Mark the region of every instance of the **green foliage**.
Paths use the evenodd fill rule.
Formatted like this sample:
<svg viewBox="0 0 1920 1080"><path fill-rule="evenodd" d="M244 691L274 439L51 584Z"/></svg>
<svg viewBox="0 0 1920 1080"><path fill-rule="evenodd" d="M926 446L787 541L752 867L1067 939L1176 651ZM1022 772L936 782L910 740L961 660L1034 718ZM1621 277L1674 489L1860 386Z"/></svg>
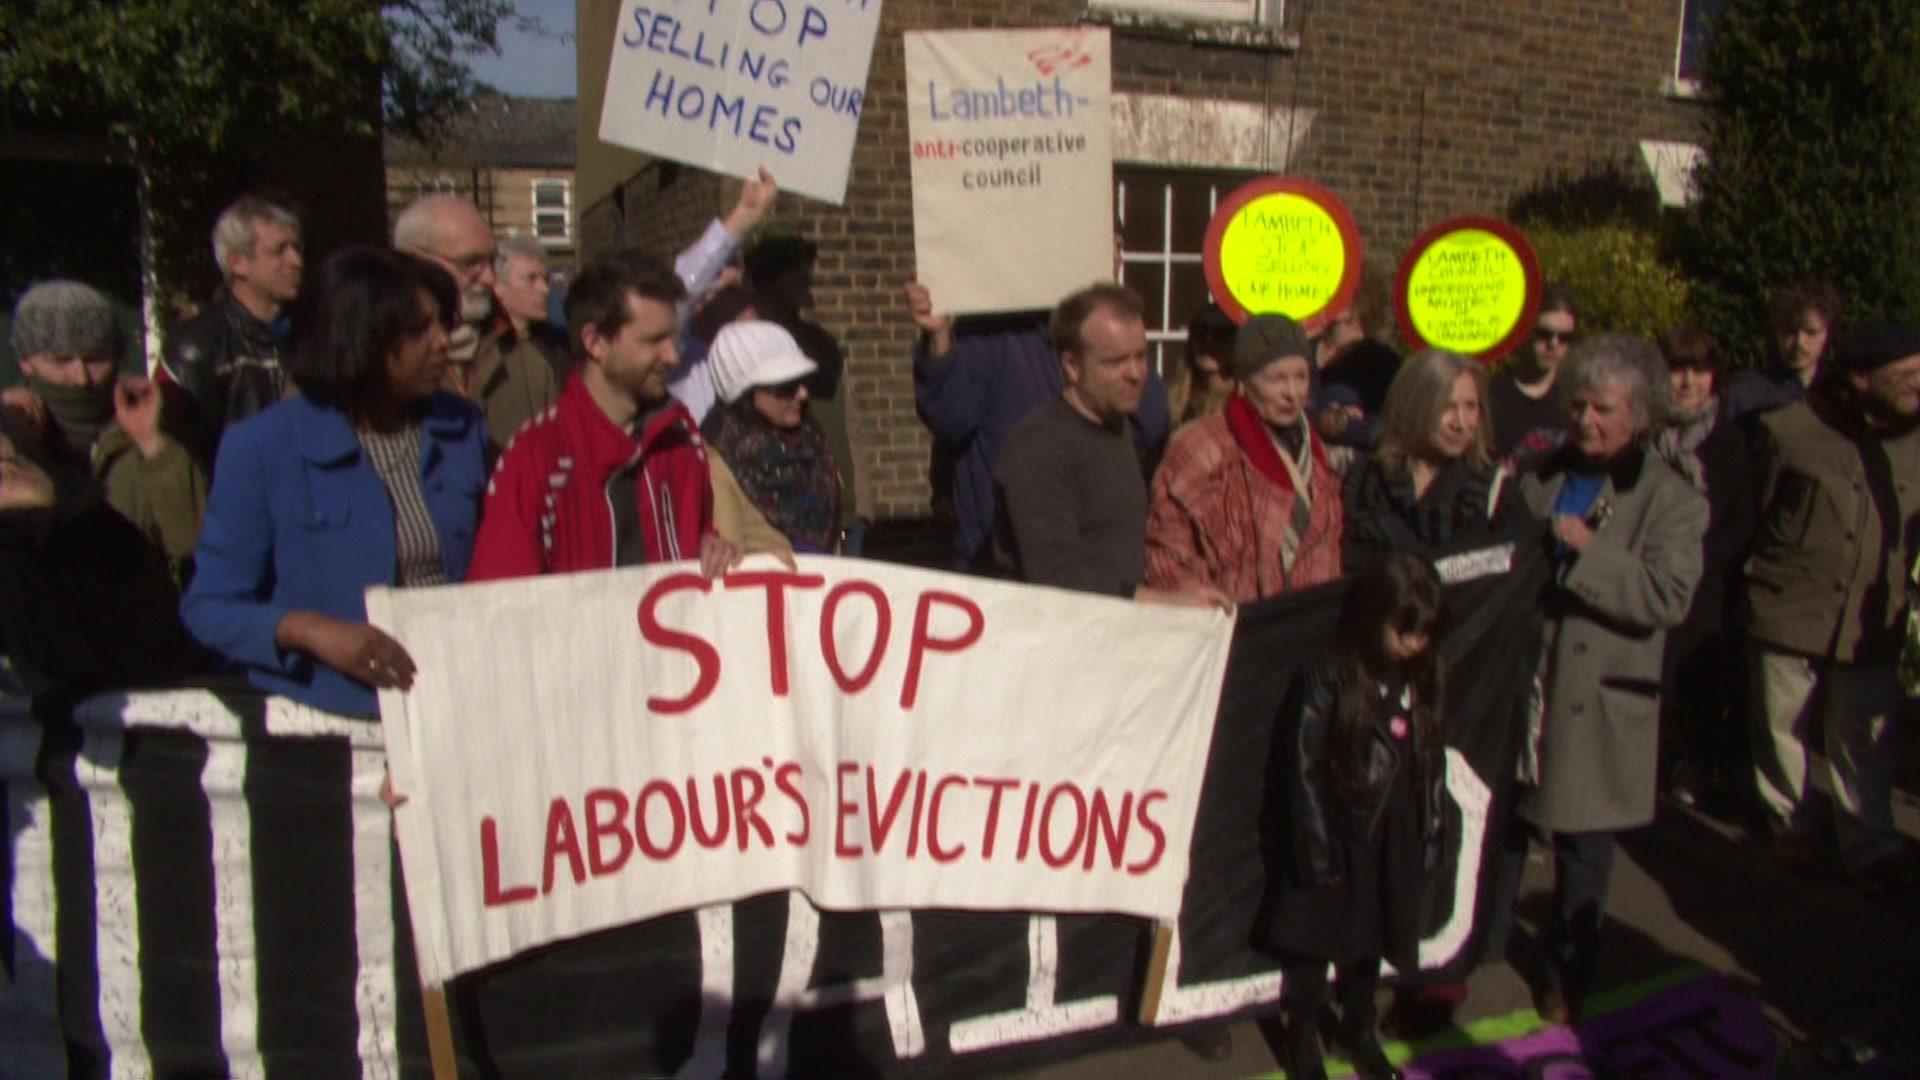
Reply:
<svg viewBox="0 0 1920 1080"><path fill-rule="evenodd" d="M11 119L31 126L106 129L146 151L191 150L218 154L263 128L377 135L376 95L383 100L389 124L415 131L471 89L463 54L496 48L495 29L511 10L506 0L29 0L0 6L0 103Z"/></svg>
<svg viewBox="0 0 1920 1080"><path fill-rule="evenodd" d="M1653 338L1685 320L1689 292L1688 281L1662 257L1658 237L1646 227L1617 222L1571 226L1531 223L1524 228L1537 253L1546 281L1570 288L1580 307L1582 333L1625 332Z"/></svg>
<svg viewBox="0 0 1920 1080"><path fill-rule="evenodd" d="M1711 110L1707 127L1707 162L1696 176L1699 192L1696 222L1683 256L1696 285L1692 304L1695 315L1736 356L1763 356L1767 306L1774 291L1800 280L1825 277L1846 296L1849 317L1920 317L1920 75L1920 5L1909 0L1731 0L1716 28L1706 61L1705 91Z"/></svg>
<svg viewBox="0 0 1920 1080"><path fill-rule="evenodd" d="M125 147L137 173L151 231L151 263L167 308L214 272L205 239L212 216L237 192L255 184L258 163L272 159L276 148L297 140L378 139L382 128L429 136L434 122L473 89L464 57L496 48L495 31L504 20L523 25L506 0L10 0L0 4L0 128L106 134Z"/></svg>

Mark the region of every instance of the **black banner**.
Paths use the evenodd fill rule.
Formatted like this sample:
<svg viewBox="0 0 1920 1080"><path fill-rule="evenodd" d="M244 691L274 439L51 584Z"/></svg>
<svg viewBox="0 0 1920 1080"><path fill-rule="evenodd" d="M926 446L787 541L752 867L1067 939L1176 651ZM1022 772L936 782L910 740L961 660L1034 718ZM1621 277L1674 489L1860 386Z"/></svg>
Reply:
<svg viewBox="0 0 1920 1080"><path fill-rule="evenodd" d="M50 1074L149 1073L429 1074L411 947L384 807L374 797L382 767L377 731L228 690L141 695L73 710L0 711L0 772L8 818L8 981L0 991L0 1057ZM1278 967L1249 943L1263 887L1260 824L1277 711L1297 668L1330 638L1345 586L1334 585L1242 609L1211 747L1180 926L1165 931L1133 918L948 912L821 912L783 893L676 915L541 949L461 979L449 989L463 1074L489 1076L614 1075L951 1075L1006 1072L1274 1007ZM1449 587L1449 853L1426 905L1421 978L1461 977L1475 962L1491 861L1496 859L1538 641L1539 553L1520 549L1509 568Z"/></svg>

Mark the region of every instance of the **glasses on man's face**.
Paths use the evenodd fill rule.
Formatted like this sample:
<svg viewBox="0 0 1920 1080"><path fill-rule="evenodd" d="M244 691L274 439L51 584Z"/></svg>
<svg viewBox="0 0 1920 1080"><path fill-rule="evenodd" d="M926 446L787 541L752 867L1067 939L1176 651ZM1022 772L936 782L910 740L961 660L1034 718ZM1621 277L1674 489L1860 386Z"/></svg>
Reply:
<svg viewBox="0 0 1920 1080"><path fill-rule="evenodd" d="M1537 327L1534 332L1534 340L1542 344L1571 345L1575 339L1575 333L1570 331L1566 332L1559 331L1544 327Z"/></svg>

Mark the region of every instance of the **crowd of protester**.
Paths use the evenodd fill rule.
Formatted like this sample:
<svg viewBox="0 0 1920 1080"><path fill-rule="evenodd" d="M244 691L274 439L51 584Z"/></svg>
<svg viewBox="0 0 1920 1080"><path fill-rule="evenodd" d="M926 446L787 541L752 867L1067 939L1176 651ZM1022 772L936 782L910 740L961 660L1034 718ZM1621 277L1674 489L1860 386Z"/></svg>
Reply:
<svg viewBox="0 0 1920 1080"><path fill-rule="evenodd" d="M1593 986L1616 836L1653 820L1657 798L1753 801L1786 864L1812 870L1828 828L1845 874L1868 891L1912 882L1915 867L1891 821L1891 730L1905 705L1920 497L1920 329L1842 322L1839 296L1819 283L1783 291L1772 330L1778 361L1736 374L1704 331L1678 326L1659 341L1582 333L1574 296L1547 288L1528 342L1496 370L1448 351L1394 352L1377 280L1314 333L1286 316L1196 313L1170 386L1150 367L1141 301L1118 282L1079 290L1051 312L951 319L922 285L906 284L913 389L953 503L953 568L1149 602L1230 607L1350 579L1336 640L1305 668L1275 724L1292 834L1269 870L1271 919L1256 934L1287 971L1287 1020L1274 1040L1292 1076L1319 1075L1317 1027L1329 962L1339 971L1347 1047L1365 1076L1393 1075L1377 1041L1373 999L1382 959L1410 969L1409 906L1438 827L1443 554L1536 543L1553 569L1537 608L1545 631L1505 852L1485 886L1497 897L1488 953L1498 957L1528 847L1546 844L1555 866L1543 1013L1576 1017ZM107 299L77 281L35 284L15 306L11 342L25 378L0 409L0 618L11 690L32 694L155 684L224 666L259 688L339 713L372 717L377 689L411 685L406 647L367 622L362 591L688 560L713 577L752 552L858 554L841 346L810 318L813 244L765 225L776 189L764 172L675 262L626 250L581 271L554 324L540 246L496 237L471 203L436 194L403 210L388 246L347 246L307 273L298 216L264 198L239 199L212 229L224 286L202 313L172 329L153 377L118 372L125 342ZM1816 727L1836 806L1822 825L1807 792Z"/></svg>

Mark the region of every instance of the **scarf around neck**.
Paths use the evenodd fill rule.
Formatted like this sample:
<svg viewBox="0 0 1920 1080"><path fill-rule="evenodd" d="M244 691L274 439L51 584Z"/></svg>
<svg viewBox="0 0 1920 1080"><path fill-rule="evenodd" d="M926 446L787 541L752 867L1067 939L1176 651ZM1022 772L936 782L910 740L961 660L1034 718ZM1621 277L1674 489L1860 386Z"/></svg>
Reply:
<svg viewBox="0 0 1920 1080"><path fill-rule="evenodd" d="M1236 395L1228 399L1223 411L1230 431L1236 443L1256 471L1283 490L1296 495L1301 494L1294 478L1297 472L1303 480L1311 476L1311 462L1325 463L1325 451L1319 440L1308 429L1305 433L1305 442L1310 449L1304 448L1296 461L1290 462L1283 457L1276 438L1267 424L1245 399Z"/></svg>
<svg viewBox="0 0 1920 1080"><path fill-rule="evenodd" d="M835 546L841 500L840 477L823 429L810 415L792 432L779 431L747 406L718 405L709 412L701 428L710 449L720 454L734 474L744 494L769 523L802 550L832 553Z"/></svg>
<svg viewBox="0 0 1920 1080"><path fill-rule="evenodd" d="M27 380L28 388L44 402L52 419L68 449L85 460L101 433L114 418L111 386L101 389L61 385L30 376Z"/></svg>
<svg viewBox="0 0 1920 1080"><path fill-rule="evenodd" d="M1714 427L1718 417L1718 398L1710 398L1702 409L1691 415L1674 413L1654 436L1652 448L1657 456L1682 476L1697 491L1706 494L1705 468L1698 451Z"/></svg>

